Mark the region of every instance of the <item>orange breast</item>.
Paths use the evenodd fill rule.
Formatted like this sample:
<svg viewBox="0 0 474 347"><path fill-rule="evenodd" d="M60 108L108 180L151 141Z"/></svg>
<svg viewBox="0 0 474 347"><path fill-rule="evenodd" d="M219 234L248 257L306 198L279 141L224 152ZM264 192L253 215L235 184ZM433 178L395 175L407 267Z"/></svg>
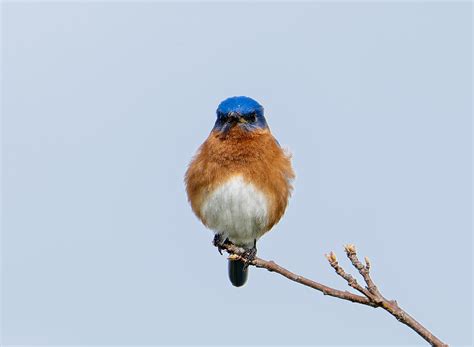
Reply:
<svg viewBox="0 0 474 347"><path fill-rule="evenodd" d="M264 232L270 230L280 219L285 211L292 188L291 182L295 176L291 166L290 158L277 143L268 128L249 132L236 126L225 136L214 130L199 149L196 155L191 162L185 176L186 187L189 201L195 214L206 224L206 222L200 212L203 201L213 190L236 174L240 174L246 181L250 182L263 192L267 198L269 207L267 225Z"/></svg>

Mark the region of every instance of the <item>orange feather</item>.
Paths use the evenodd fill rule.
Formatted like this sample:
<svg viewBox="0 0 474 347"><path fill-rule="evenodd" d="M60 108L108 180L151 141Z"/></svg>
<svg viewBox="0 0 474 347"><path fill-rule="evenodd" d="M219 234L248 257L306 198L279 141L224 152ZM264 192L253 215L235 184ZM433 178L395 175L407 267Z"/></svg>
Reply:
<svg viewBox="0 0 474 347"><path fill-rule="evenodd" d="M268 128L251 131L247 131L236 125L225 135L215 130L212 131L207 139L201 146L189 166L185 176L187 194L193 210L206 226L207 224L200 212L202 203L213 190L235 175L241 174L243 179L252 184L264 193L267 198L269 206L268 222L262 234L271 229L282 217L286 208L292 189L291 181L294 179L295 175L291 166L290 156L283 151L274 138Z"/></svg>

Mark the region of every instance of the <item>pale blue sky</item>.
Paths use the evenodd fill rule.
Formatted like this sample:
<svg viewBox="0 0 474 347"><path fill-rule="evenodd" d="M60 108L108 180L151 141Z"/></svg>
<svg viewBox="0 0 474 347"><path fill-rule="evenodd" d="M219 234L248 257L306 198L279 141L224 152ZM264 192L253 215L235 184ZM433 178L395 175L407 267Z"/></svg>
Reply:
<svg viewBox="0 0 474 347"><path fill-rule="evenodd" d="M183 175L190 158L212 128L218 102L231 95L249 95L264 105L268 123L280 143L291 150L297 178L289 209L280 224L259 242L259 255L330 286L348 290L345 283L329 267L323 255L333 249L343 258L342 244L353 243L373 261L373 277L387 297L393 299L436 334L451 344L470 344L472 320L471 151L472 12L470 3L231 3L74 3L3 3L2 46L2 344L245 344L424 344L417 335L385 312L327 297L268 272L252 268L247 286L236 289L227 280L226 261L211 245L212 233L204 228L190 211L184 191Z"/></svg>

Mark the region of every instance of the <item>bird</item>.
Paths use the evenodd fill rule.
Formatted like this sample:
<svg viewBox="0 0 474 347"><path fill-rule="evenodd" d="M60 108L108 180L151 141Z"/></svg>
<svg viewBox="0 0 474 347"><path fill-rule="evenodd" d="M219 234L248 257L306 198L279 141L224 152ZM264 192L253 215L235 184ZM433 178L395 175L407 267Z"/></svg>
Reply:
<svg viewBox="0 0 474 347"><path fill-rule="evenodd" d="M224 100L217 106L215 123L208 137L199 148L189 164L185 174L185 181L187 196L193 211L205 226L215 233L213 243L220 251L224 243L228 242L244 249L244 257L237 259L229 259L228 274L231 283L236 287L242 286L247 282L249 261L255 259L257 251L256 242L280 220L286 210L293 188L294 173L291 162L291 155L282 148L271 132L266 120L263 107L255 100L246 96L233 96Z"/></svg>

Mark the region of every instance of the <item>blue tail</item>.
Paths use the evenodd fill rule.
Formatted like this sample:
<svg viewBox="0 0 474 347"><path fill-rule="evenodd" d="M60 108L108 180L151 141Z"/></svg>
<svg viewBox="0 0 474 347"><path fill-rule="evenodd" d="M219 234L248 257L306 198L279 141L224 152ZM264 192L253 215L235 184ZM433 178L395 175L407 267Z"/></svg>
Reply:
<svg viewBox="0 0 474 347"><path fill-rule="evenodd" d="M245 267L245 265L243 261L239 260L229 260L228 265L228 270L229 278L231 282L235 287L239 287L243 286L246 282L248 277L248 267Z"/></svg>

